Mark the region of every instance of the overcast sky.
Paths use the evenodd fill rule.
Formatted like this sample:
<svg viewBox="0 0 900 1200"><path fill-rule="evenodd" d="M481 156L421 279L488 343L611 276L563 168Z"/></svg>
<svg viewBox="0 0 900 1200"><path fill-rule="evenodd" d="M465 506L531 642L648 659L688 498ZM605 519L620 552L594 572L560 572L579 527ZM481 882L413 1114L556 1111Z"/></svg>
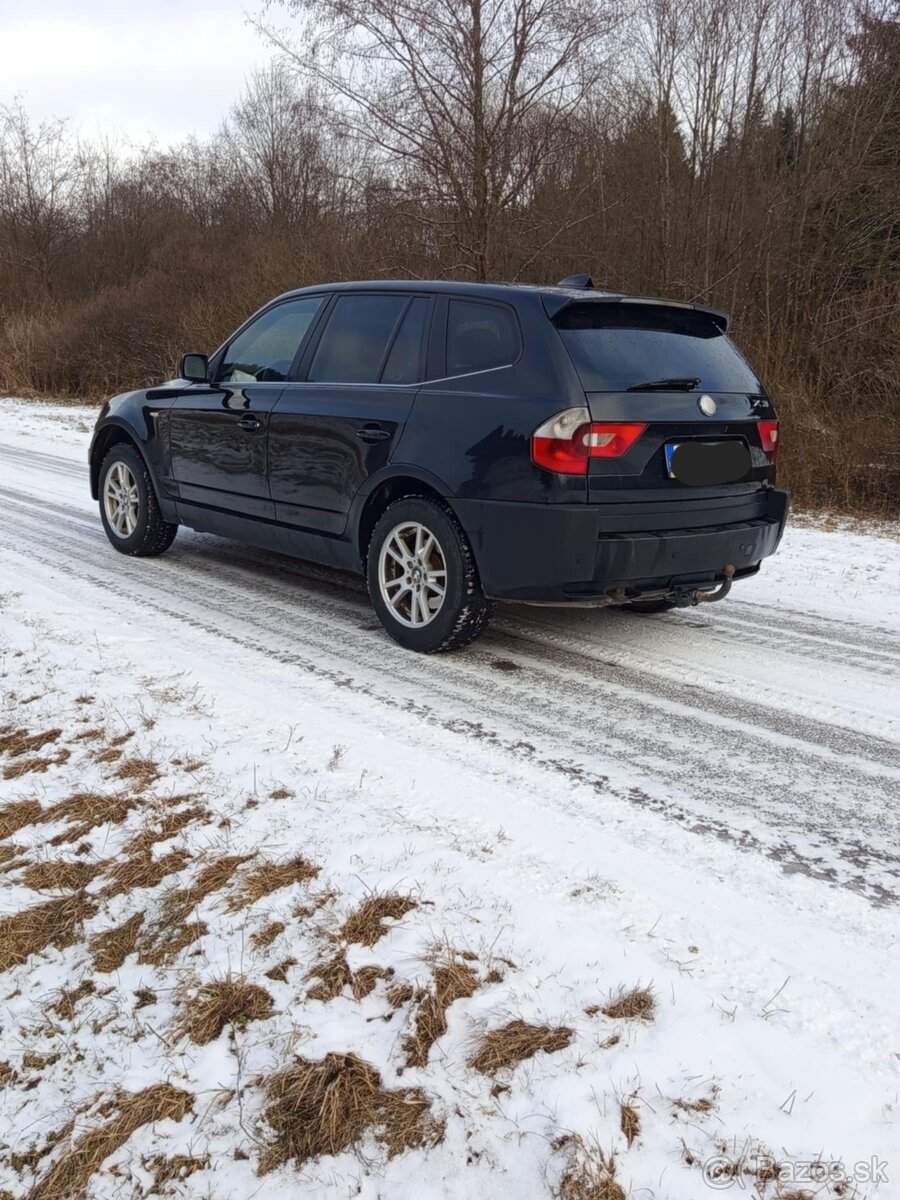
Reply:
<svg viewBox="0 0 900 1200"><path fill-rule="evenodd" d="M164 144L192 132L202 135L213 131L242 89L246 72L268 60L272 53L246 21L244 11L259 12L262 0L0 0L0 103L9 104L18 92L27 110L36 117L67 116L87 136L105 133L143 142L153 137Z"/></svg>

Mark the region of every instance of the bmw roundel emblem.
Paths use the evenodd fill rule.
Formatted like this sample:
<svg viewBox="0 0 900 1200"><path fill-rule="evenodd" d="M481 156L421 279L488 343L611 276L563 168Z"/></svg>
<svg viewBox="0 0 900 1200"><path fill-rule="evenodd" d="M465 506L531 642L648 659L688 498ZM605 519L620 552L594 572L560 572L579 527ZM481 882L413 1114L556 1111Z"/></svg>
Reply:
<svg viewBox="0 0 900 1200"><path fill-rule="evenodd" d="M698 402L699 407L702 413L708 416L713 416L717 410L717 405L715 400L708 394L704 394L700 398Z"/></svg>

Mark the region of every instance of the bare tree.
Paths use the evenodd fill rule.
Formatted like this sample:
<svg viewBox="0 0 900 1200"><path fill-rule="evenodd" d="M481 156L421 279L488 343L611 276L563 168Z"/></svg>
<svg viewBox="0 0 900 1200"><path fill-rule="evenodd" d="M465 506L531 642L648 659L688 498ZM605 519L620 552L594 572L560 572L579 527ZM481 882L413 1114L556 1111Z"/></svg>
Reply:
<svg viewBox="0 0 900 1200"><path fill-rule="evenodd" d="M296 73L288 70L284 63L276 62L253 73L240 100L232 109L222 131L223 147L236 182L252 196L264 220L288 227L305 219L319 201L323 178L327 174L322 153L320 108L312 87L298 88Z"/></svg>
<svg viewBox="0 0 900 1200"><path fill-rule="evenodd" d="M543 166L558 150L559 138L571 136L573 114L605 75L616 18L611 0L361 0L279 0L298 20L301 29L295 38L261 22L259 26L301 74L325 86L347 131L378 149L390 167L397 193L415 204L408 209L440 239L448 239L464 266L479 279L492 274L498 227L504 214L526 203Z"/></svg>

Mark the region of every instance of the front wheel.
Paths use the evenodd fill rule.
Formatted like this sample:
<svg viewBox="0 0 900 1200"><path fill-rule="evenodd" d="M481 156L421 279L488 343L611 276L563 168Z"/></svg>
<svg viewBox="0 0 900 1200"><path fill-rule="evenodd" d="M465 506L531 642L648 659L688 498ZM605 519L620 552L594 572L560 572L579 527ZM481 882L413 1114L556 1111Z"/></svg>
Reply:
<svg viewBox="0 0 900 1200"><path fill-rule="evenodd" d="M367 561L368 590L375 612L391 637L405 648L423 653L445 652L467 646L483 632L491 618L492 604L483 594L472 552L462 528L447 508L425 497L405 497L388 507L375 526L369 546Z"/></svg>
<svg viewBox="0 0 900 1200"><path fill-rule="evenodd" d="M101 519L108 539L117 551L126 555L145 557L161 555L171 546L179 527L162 519L150 474L137 449L127 443L118 443L111 448L102 462L99 478L99 488Z"/></svg>

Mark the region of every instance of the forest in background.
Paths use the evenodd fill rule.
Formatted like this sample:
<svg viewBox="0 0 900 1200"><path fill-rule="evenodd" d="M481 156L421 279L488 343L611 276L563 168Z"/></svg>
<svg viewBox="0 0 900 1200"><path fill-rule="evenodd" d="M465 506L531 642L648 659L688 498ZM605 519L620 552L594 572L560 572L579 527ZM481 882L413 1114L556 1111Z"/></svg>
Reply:
<svg viewBox="0 0 900 1200"><path fill-rule="evenodd" d="M853 5L841 0L643 0L623 8L618 0L398 0L272 0L255 24L278 52L270 67L254 75L214 136L169 147L86 143L66 121L35 122L22 99L0 106L0 391L92 399L173 376L182 351L212 351L250 311L280 291L320 281L389 277L485 279L553 283L565 275L588 270L601 287L710 303L731 310L732 332L776 399L783 425L782 476L801 506L892 517L900 511L900 2L889 0Z"/></svg>

